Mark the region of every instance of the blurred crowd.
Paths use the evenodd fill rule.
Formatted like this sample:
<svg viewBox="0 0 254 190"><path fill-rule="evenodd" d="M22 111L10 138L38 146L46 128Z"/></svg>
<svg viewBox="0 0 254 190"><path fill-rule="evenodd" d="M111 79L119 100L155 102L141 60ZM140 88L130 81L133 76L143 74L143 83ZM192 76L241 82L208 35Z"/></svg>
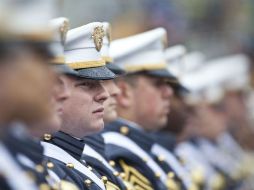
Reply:
<svg viewBox="0 0 254 190"><path fill-rule="evenodd" d="M128 3L113 1L101 2L105 7L105 11L100 5L97 12L88 6L95 5L97 1L82 2L75 4L71 1L49 0L0 0L0 181L0 190L196 190L254 190L254 127L253 52L251 40L252 28L250 20L252 5L251 1L238 2L234 1L229 5L227 1L204 1L196 0L190 3L186 1L153 0ZM95 19L109 19L102 22L83 22L83 16L90 20L94 14ZM87 3L86 12L80 14ZM65 16L69 10L70 17ZM70 30L70 25L76 26ZM233 29L239 27L239 32ZM110 6L110 13L106 13Z"/></svg>

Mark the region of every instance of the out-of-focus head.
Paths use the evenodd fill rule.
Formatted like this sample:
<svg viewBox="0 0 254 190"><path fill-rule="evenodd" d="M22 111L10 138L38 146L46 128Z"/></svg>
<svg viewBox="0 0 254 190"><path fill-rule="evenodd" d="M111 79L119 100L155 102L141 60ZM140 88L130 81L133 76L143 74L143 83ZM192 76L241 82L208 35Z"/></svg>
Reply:
<svg viewBox="0 0 254 190"><path fill-rule="evenodd" d="M195 124L191 126L199 127L197 128L200 129L195 131L200 135L205 136L209 138L216 138L220 134L226 130L227 130L228 126L229 117L227 112L228 106L225 100L225 94L230 87L229 83L235 84L239 83L236 80L245 73L246 75L246 69L248 68L246 64L246 57L242 55L233 55L231 56L225 57L218 59L212 60L208 62L203 66L196 71L188 74L182 80L185 85L192 91L186 98L187 103L195 105L195 112L191 120Z"/></svg>
<svg viewBox="0 0 254 190"><path fill-rule="evenodd" d="M178 79L177 84L171 84L174 88L176 96L172 99L171 110L168 116L168 121L164 129L164 130L172 133L178 136L181 134L189 122L188 122L193 110L184 101L184 97L189 96L189 91L181 79L187 74L197 69L201 66L204 61L204 55L200 52L194 52L186 53L186 48L182 45L178 45L167 48L166 53L165 52L169 71L173 73Z"/></svg>
<svg viewBox="0 0 254 190"><path fill-rule="evenodd" d="M117 97L118 101L118 110L120 117L130 120L138 124L147 130L156 130L164 126L167 120L167 115L170 109L170 99L173 94L173 90L168 83L177 79L168 71L164 53L166 38L166 31L162 28L158 28L153 30L136 35L113 41L110 48L110 52L116 64L125 70L128 73L123 77L117 80L117 84L121 91L120 95Z"/></svg>
<svg viewBox="0 0 254 190"><path fill-rule="evenodd" d="M65 81L65 77L76 74L76 72L65 64L64 50L64 46L67 32L69 27L69 19L62 17L60 17L50 20L49 25L53 33L53 39L50 45L50 49L52 53L53 57L49 61L51 64L51 69L54 70L54 81L52 90L51 104L52 112L51 116L41 124L45 127L43 128L48 127L48 131L52 133L59 130L61 126L61 115L63 111L63 102L70 97L70 91L67 86Z"/></svg>
<svg viewBox="0 0 254 190"><path fill-rule="evenodd" d="M117 86L114 80L114 79L110 80L107 80L103 81L103 87L108 91L109 95L108 99L103 103L104 109L104 122L107 123L114 121L118 117L116 109L117 100L116 99L117 95L120 93L120 89ZM124 74L124 70L114 63L114 61L112 57L109 53L110 46L111 40L111 27L109 23L103 21L103 25L105 30L105 34L103 38L103 42L102 47L100 53L102 58L106 63L106 67L109 69L118 77L122 76Z"/></svg>
<svg viewBox="0 0 254 190"><path fill-rule="evenodd" d="M1 5L5 7L5 11L0 13L4 13L4 19L0 19L2 21L8 21L3 23L5 27L1 27L0 44L1 52L1 90L0 96L1 108L4 108L2 117L4 117L1 121L8 122L19 121L30 124L29 126L31 130L35 124L45 120L52 114L49 101L51 96L52 82L52 73L47 63L48 63L50 56L49 43L52 38L52 33L48 25L48 20L53 16L54 4L55 1L31 0L22 1L18 0L14 0L12 1L2 1Z"/></svg>

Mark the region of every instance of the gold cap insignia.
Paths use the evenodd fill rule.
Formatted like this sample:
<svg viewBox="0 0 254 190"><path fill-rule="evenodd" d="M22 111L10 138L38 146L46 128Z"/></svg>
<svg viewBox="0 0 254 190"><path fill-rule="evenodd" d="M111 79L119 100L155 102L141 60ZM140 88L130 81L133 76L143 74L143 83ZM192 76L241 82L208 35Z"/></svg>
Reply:
<svg viewBox="0 0 254 190"><path fill-rule="evenodd" d="M66 38L66 35L69 29L69 22L65 20L59 29L60 30L61 38L62 42L64 42Z"/></svg>
<svg viewBox="0 0 254 190"><path fill-rule="evenodd" d="M96 28L95 26L92 36L95 46L96 50L99 52L101 50L103 43L103 37L105 36L105 32L104 31L103 26L97 26Z"/></svg>

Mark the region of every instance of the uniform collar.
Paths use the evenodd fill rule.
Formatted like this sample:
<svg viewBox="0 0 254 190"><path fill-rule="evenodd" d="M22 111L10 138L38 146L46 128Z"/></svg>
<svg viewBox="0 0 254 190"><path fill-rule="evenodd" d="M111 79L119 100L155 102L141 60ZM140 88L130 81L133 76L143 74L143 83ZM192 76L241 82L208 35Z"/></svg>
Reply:
<svg viewBox="0 0 254 190"><path fill-rule="evenodd" d="M9 126L7 131L2 140L2 141L12 154L16 156L20 154L21 154L29 158L36 164L41 164L43 160L43 148L40 144L39 140L34 138L28 134L27 130L25 125L18 123L14 123Z"/></svg>
<svg viewBox="0 0 254 190"><path fill-rule="evenodd" d="M105 131L112 131L120 133L131 139L146 151L149 153L154 142L152 138L148 135L148 133L143 130L142 129L140 126L132 122L121 118L122 119L118 119L115 121L106 125L105 127Z"/></svg>
<svg viewBox="0 0 254 190"><path fill-rule="evenodd" d="M67 152L71 155L78 160L80 160L82 155L83 150L85 145L84 141L80 139L78 139L72 136L61 131L54 133L50 139L46 141L57 146L60 148L61 148Z"/></svg>
<svg viewBox="0 0 254 190"><path fill-rule="evenodd" d="M99 134L95 134L93 135L87 136L83 138L83 141L86 142L84 143L88 145L98 152L99 154L104 156L105 154L105 143L103 137Z"/></svg>

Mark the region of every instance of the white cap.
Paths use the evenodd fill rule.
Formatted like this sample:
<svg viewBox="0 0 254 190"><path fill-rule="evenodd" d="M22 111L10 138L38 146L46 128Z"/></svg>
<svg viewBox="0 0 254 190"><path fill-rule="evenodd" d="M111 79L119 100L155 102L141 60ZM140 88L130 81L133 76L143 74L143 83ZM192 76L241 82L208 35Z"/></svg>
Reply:
<svg viewBox="0 0 254 190"><path fill-rule="evenodd" d="M184 58L184 68L183 66L184 73L192 72L192 71L196 70L202 66L202 64L206 63L205 62L205 58L206 59L204 54L203 53L198 51L193 51L195 52L190 52L185 55Z"/></svg>
<svg viewBox="0 0 254 190"><path fill-rule="evenodd" d="M166 49L165 54L168 65L168 68L171 73L178 77L179 77L180 74L183 68L183 59L185 55L187 50L186 49L183 45L177 45L170 47Z"/></svg>
<svg viewBox="0 0 254 190"><path fill-rule="evenodd" d="M81 69L105 66L105 62L101 57L100 51L101 51L105 34L105 31L103 23L98 22L94 22L68 31L65 46L65 54L66 62L71 68L76 69Z"/></svg>
<svg viewBox="0 0 254 190"><path fill-rule="evenodd" d="M66 35L69 28L69 21L68 19L63 17L59 17L59 18L52 19L49 24L53 31L54 37L53 36L53 41L51 45L52 53L53 51L54 58L52 61L52 63L59 64L63 64L65 63L64 50L64 46L66 38Z"/></svg>
<svg viewBox="0 0 254 190"><path fill-rule="evenodd" d="M55 17L57 4L58 0L3 0L3 4L4 3L9 14L5 16L9 18L4 22L6 32L8 32L9 36L12 37L14 36L19 39L33 41L50 41L52 38L52 32L47 24L49 20Z"/></svg>
<svg viewBox="0 0 254 190"><path fill-rule="evenodd" d="M205 93L205 97L213 97L213 99L217 99L214 97L218 97L217 100L221 97L225 90L227 90L230 84L236 88L245 84L248 78L249 62L248 58L242 54L237 54L239 55L234 55L212 60L203 65L202 68L189 73L189 74L184 76L181 81L191 92L195 92L196 95L198 91L199 92ZM210 93L213 96L209 96ZM208 100L212 98L207 98Z"/></svg>
<svg viewBox="0 0 254 190"><path fill-rule="evenodd" d="M140 34L120 39L113 41L110 47L110 55L114 58L114 62L119 66L129 73L143 71L150 71L167 69L167 65L166 63L164 49L165 51L166 37L166 30L163 28L157 28Z"/></svg>

